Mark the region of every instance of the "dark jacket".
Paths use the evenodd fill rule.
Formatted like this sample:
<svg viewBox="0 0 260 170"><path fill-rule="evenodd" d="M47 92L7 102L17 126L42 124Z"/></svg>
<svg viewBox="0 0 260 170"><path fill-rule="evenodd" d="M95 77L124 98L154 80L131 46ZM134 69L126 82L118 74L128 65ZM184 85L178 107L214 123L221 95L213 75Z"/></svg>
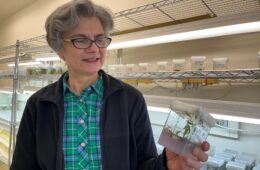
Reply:
<svg viewBox="0 0 260 170"><path fill-rule="evenodd" d="M103 76L105 89L100 121L101 123L101 142L102 164L104 170L135 170L139 169L160 170L164 170L165 155L158 156L156 150L150 123L145 102L141 93L134 88L108 75L103 72ZM43 88L34 94L28 99L20 125L17 137L16 145L10 170L64 170L63 139L63 131L64 105L62 76L58 81Z"/></svg>

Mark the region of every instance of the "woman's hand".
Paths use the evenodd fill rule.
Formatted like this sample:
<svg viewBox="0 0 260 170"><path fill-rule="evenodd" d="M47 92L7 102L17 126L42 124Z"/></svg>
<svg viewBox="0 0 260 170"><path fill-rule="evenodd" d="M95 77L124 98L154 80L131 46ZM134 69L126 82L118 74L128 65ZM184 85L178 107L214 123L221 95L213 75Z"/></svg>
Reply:
<svg viewBox="0 0 260 170"><path fill-rule="evenodd" d="M205 152L209 150L210 146L211 145L207 142L203 142L200 146L201 147L195 147L192 151L193 158L190 156L182 156L177 154L173 152L168 149L166 149L167 166L169 170L191 170L196 169L194 170L199 170L201 166L201 162L207 161L208 157L208 156Z"/></svg>

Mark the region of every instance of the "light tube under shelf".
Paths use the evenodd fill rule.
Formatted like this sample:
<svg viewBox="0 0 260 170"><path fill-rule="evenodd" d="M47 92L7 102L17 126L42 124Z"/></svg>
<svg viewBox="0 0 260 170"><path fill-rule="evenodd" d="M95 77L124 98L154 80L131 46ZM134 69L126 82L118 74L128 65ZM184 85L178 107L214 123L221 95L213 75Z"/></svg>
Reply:
<svg viewBox="0 0 260 170"><path fill-rule="evenodd" d="M12 94L14 92L10 91L5 91L1 90L0 93Z"/></svg>
<svg viewBox="0 0 260 170"><path fill-rule="evenodd" d="M19 66L25 66L32 65L36 65L43 64L41 62L37 61L35 62L31 62L19 63ZM13 62L12 64L8 64L9 67L14 67L15 65Z"/></svg>
<svg viewBox="0 0 260 170"><path fill-rule="evenodd" d="M33 94L37 91L24 90L22 94Z"/></svg>
<svg viewBox="0 0 260 170"><path fill-rule="evenodd" d="M57 61L61 60L60 57L56 56L52 56L54 57L48 57L36 58L35 61Z"/></svg>
<svg viewBox="0 0 260 170"><path fill-rule="evenodd" d="M159 112L168 113L170 112L170 109L168 108L159 107L151 106L147 106L147 109L151 111L155 111Z"/></svg>
<svg viewBox="0 0 260 170"><path fill-rule="evenodd" d="M210 114L216 119L227 120L229 121L240 122L254 124L260 124L260 119L251 118L243 117L235 116L225 115L213 113Z"/></svg>
<svg viewBox="0 0 260 170"><path fill-rule="evenodd" d="M252 22L239 24L223 26L198 30L179 33L170 34L161 36L156 36L148 38L139 39L115 43L112 42L108 49L115 49L128 48L142 46L158 44L164 43L175 42L198 39L214 37L237 34L245 33L254 32L260 31L260 21L256 21L258 22Z"/></svg>
<svg viewBox="0 0 260 170"><path fill-rule="evenodd" d="M246 123L255 124L260 124L260 119L251 118L235 116L219 114L215 113L210 113L215 119L226 120L230 121ZM151 106L147 106L148 110L153 111L155 111L165 113L169 113L169 108L161 107Z"/></svg>
<svg viewBox="0 0 260 170"><path fill-rule="evenodd" d="M37 91L24 90L23 92L17 92L17 94L33 94ZM4 91L6 90L0 90L0 93L3 93L12 94L13 92L9 90Z"/></svg>

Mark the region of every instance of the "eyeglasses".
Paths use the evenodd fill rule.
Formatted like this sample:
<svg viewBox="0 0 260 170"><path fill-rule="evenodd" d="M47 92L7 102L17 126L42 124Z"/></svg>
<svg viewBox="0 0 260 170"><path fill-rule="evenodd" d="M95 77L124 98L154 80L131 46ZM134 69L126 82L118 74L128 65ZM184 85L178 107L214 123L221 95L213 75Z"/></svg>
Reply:
<svg viewBox="0 0 260 170"><path fill-rule="evenodd" d="M82 49L86 49L92 46L93 43L95 43L97 47L101 48L105 48L108 47L112 40L111 38L107 37L99 37L94 40L92 40L88 38L77 38L67 39L63 39L63 41L70 42L72 43L75 48Z"/></svg>

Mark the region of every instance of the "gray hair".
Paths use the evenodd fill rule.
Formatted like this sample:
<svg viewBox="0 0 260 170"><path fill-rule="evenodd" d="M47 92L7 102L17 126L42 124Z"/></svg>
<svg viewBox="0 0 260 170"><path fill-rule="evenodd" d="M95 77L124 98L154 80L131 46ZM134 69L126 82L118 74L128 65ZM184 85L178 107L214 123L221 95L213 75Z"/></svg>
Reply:
<svg viewBox="0 0 260 170"><path fill-rule="evenodd" d="M47 33L46 38L49 45L53 50L57 52L63 49L64 48L63 43L62 37L63 33L70 30L74 28L78 25L79 21L79 17L89 17L93 16L97 17L100 21L105 32L107 34L113 29L114 25L113 19L110 11L101 6L97 5L93 3L89 0L71 0L71 1L57 8L47 19L45 23L45 28Z"/></svg>

